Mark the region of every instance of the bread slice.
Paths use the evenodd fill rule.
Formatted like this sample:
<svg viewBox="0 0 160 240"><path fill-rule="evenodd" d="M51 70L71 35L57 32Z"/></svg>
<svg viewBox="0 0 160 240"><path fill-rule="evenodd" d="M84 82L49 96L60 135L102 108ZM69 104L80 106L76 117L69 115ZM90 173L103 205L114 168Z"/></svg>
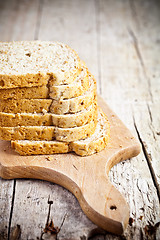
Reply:
<svg viewBox="0 0 160 240"><path fill-rule="evenodd" d="M74 114L71 114L59 115L49 112L51 103L53 101L50 99L25 99L15 100L10 99L6 100L1 100L0 103L0 126L5 127L10 126L8 127L24 126L28 126L53 125L58 127L67 128L78 127L83 125L91 121L92 119L97 117L97 102L93 103L90 107L79 112Z"/></svg>
<svg viewBox="0 0 160 240"><path fill-rule="evenodd" d="M17 114L12 113L8 113L0 112L0 126L3 127L8 127L25 126L51 126L52 124L52 118L51 113L44 113L46 114L39 113L35 114L29 113L15 113Z"/></svg>
<svg viewBox="0 0 160 240"><path fill-rule="evenodd" d="M50 98L55 99L68 99L76 97L82 95L85 91L89 89L89 84L90 84L88 76L88 69L83 64L83 66L80 73L74 82L73 82L69 84L56 86L56 85L49 84L49 89L50 93L49 94Z"/></svg>
<svg viewBox="0 0 160 240"><path fill-rule="evenodd" d="M74 151L79 155L81 156L85 156L90 155L96 152L98 152L104 149L107 144L109 140L110 134L110 130L109 123L105 115L102 111L103 110L99 109L98 117L98 121L96 129L94 133L91 137L87 138L86 139L68 143L69 142L49 141L30 141L24 140L12 141L11 144L12 148L21 155L31 155L44 154L65 153L69 152Z"/></svg>
<svg viewBox="0 0 160 240"><path fill-rule="evenodd" d="M75 141L70 143L70 149L80 156L86 156L91 155L98 152L102 151L108 143L110 136L110 125L108 120L106 116L100 108L99 107L98 116L98 121L97 126L93 135L91 135L91 137L81 140Z"/></svg>
<svg viewBox="0 0 160 240"><path fill-rule="evenodd" d="M4 100L12 98L13 99L44 99L49 98L49 91L48 87L44 85L45 86L33 87L26 87L18 88L4 89L0 89L0 100Z"/></svg>
<svg viewBox="0 0 160 240"><path fill-rule="evenodd" d="M43 140L50 141L54 139L55 139L55 127L51 126L19 126L15 127L0 127L0 139L9 141L12 140L22 140L26 139L31 140Z"/></svg>
<svg viewBox="0 0 160 240"><path fill-rule="evenodd" d="M0 112L11 113L45 113L50 111L50 107L52 102L52 99L18 99L20 100L14 99L8 99L6 100L1 100L0 103Z"/></svg>
<svg viewBox="0 0 160 240"><path fill-rule="evenodd" d="M57 42L39 41L18 41L16 42L0 42L0 89L14 88L19 87L29 87L47 85L49 80L55 85L63 84L67 84L73 82L76 78L78 76L81 64L78 56L74 50L73 50L65 44Z"/></svg>
<svg viewBox="0 0 160 240"><path fill-rule="evenodd" d="M38 155L62 153L67 153L70 151L69 147L69 143L65 142L55 141L33 141L23 140L20 140L16 141L11 141L11 145L15 150L17 152L21 155Z"/></svg>
<svg viewBox="0 0 160 240"><path fill-rule="evenodd" d="M68 99L63 99L57 100L53 99L50 109L50 111L56 114L62 114L75 113L83 110L84 109L89 107L93 102L97 102L96 85L96 80L90 74L89 79L89 89L86 91L81 95L80 96Z"/></svg>
<svg viewBox="0 0 160 240"><path fill-rule="evenodd" d="M52 114L52 122L54 126L57 126L62 128L66 128L79 127L88 123L94 119L95 118L97 118L97 103L95 102L86 109L83 110L73 114L66 114L62 115Z"/></svg>
<svg viewBox="0 0 160 240"><path fill-rule="evenodd" d="M97 122L97 119L93 119L93 120L83 126L71 128L61 128L53 126L27 126L7 127L0 127L0 139L5 140L21 140L25 139L30 140L50 140L55 139L61 141L67 141L65 142L75 141L79 139L83 139L93 134L95 130Z"/></svg>

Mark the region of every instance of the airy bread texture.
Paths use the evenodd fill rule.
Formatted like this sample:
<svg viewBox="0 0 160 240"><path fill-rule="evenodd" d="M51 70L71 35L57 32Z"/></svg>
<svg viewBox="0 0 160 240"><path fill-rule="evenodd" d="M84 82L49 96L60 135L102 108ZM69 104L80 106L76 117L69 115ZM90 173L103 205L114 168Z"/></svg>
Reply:
<svg viewBox="0 0 160 240"><path fill-rule="evenodd" d="M53 99L50 109L50 111L55 113L56 114L62 114L75 113L83 110L84 109L88 108L92 103L97 102L96 85L96 80L92 77L94 76L89 75L89 89L86 91L81 95L77 97L66 99L61 99L57 100Z"/></svg>
<svg viewBox="0 0 160 240"><path fill-rule="evenodd" d="M76 52L69 47L65 44L57 42L33 41L19 41L15 42L0 42L0 89L12 88L21 87L29 87L47 85L50 80L54 85L65 84L71 83L75 80L79 73L81 65L80 60Z"/></svg>
<svg viewBox="0 0 160 240"><path fill-rule="evenodd" d="M35 87L26 87L18 88L4 89L0 89L0 100L13 99L18 99L16 100L23 99L44 99L49 98L49 91L48 87L44 85L45 86Z"/></svg>
<svg viewBox="0 0 160 240"><path fill-rule="evenodd" d="M70 142L50 141L33 141L23 140L13 141L11 142L12 148L21 155L49 154L60 153L65 153L73 151L79 155L82 156L86 156L100 151L104 149L108 142L109 141L110 131L109 123L105 115L102 111L103 110L99 109L98 118L98 122L95 131L92 136L85 139L74 142Z"/></svg>

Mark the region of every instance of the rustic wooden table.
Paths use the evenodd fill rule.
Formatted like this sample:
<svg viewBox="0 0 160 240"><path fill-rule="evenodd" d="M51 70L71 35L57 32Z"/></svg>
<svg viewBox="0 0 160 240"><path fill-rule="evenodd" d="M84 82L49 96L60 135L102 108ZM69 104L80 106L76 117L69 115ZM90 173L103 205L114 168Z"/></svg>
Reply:
<svg viewBox="0 0 160 240"><path fill-rule="evenodd" d="M58 239L72 239L76 240L89 239L108 239L112 240L125 239L160 239L160 215L159 202L160 192L159 188L160 182L160 161L159 157L160 143L160 28L160 5L158 1L139 0L135 1L123 0L116 1L106 0L34 0L8 0L0 2L0 41L21 40L35 40L33 39L60 41L65 42L75 49L97 79L98 92L140 141L142 148L141 154L137 157L118 164L110 171L110 178L114 184L125 197L130 206L130 220L123 237L115 236L100 230L85 216L74 196L65 189L53 183L36 180L5 180L1 179L0 204L0 239L29 239L40 239L47 220L48 213L50 208L50 219L53 219L54 225L59 227L64 220L63 226L57 236ZM51 236L43 234L43 239L56 239Z"/></svg>

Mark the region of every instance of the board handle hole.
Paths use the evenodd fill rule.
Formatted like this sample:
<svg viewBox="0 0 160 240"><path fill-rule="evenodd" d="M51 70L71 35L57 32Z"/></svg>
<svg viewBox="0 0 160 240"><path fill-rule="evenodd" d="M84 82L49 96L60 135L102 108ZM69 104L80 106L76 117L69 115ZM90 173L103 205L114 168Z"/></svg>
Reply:
<svg viewBox="0 0 160 240"><path fill-rule="evenodd" d="M110 208L112 210L116 210L118 208L114 205L111 205Z"/></svg>

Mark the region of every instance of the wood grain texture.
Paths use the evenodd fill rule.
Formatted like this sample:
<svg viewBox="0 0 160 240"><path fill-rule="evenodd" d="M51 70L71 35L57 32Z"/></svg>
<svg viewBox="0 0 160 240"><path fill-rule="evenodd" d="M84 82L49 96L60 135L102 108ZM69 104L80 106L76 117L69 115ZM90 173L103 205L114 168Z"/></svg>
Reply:
<svg viewBox="0 0 160 240"><path fill-rule="evenodd" d="M30 1L21 0L20 2L16 0L10 0L8 1L0 1L0 41L26 40L33 40L35 35L38 14L39 2L38 0ZM1 204L0 207L1 211L0 215L2 218L0 222L0 239L5 239L9 238L11 226L13 209L14 203L15 192L16 180L11 180L7 182L2 180L1 179L0 200Z"/></svg>
<svg viewBox="0 0 160 240"><path fill-rule="evenodd" d="M82 209L89 218L98 226L110 232L117 234L122 234L128 223L129 217L129 212L128 207L123 198L113 186L107 177L110 169L119 162L128 158L136 156L140 151L140 146L136 139L132 135L129 131L105 103L100 97L99 99L99 104L108 117L111 129L111 137L108 145L102 152L86 157L80 157L75 154L56 154L49 158L47 155L41 156L20 156L14 153L9 144L5 141L1 141L1 156L0 161L1 165L0 172L0 176L5 179L20 178L35 178L57 183L58 184L66 188L74 194L78 200Z"/></svg>
<svg viewBox="0 0 160 240"><path fill-rule="evenodd" d="M100 46L103 51L101 51L101 76L102 88L101 93L104 98L121 118L133 131L137 132L142 144L144 143L147 148L143 149L143 154L141 153L134 162L127 161L125 165L119 164L111 170L110 176L117 188L128 192L127 196L128 202L131 207L131 212L130 216L133 221L126 231L125 236L128 239L135 239L140 238L147 239L149 234L145 232L148 223L154 226L159 220L159 209L158 190L156 182L158 179L155 174L159 168L159 162L154 154L154 163L156 167L150 168L153 163L151 159L154 152L155 155L158 149L157 144L158 139L154 139L154 135L158 138L153 127L157 126L159 116L153 113L154 124L152 126L147 105L152 105L152 109L157 109L157 105L158 101L152 104L150 91L153 87L149 87L142 64L135 45L135 40L132 35L134 20L132 18L139 17L135 14L133 17L130 2L117 1L113 5L112 1L107 1L107 6L105 1L100 1L99 21L103 23L100 26ZM141 21L143 25L139 34L141 37L141 44L144 48L143 28L146 32L146 28L145 24L149 24L148 18L152 11L145 15L145 23ZM133 1L134 3L138 4L138 11L141 12L144 5L147 5L146 1ZM156 234L158 239L159 237L158 229L154 234L150 234L149 238L153 239ZM148 35L148 45L154 49L154 43L149 42L150 40ZM156 98L159 91L159 87L157 87L157 92L154 91L153 97ZM107 22L110 28L106 28L105 22ZM144 47L145 53L147 53L148 48ZM154 61L154 58L150 57L150 62ZM154 15L154 23L156 20L157 15ZM158 80L152 79L151 84ZM150 151L154 148L153 150L150 159ZM148 194L153 196L148 199ZM117 29L117 23L121 27ZM135 202L132 199L140 199Z"/></svg>
<svg viewBox="0 0 160 240"><path fill-rule="evenodd" d="M157 194L157 184L159 180L159 113L159 98L160 94L159 73L159 34L160 30L159 17L160 6L158 0L110 1L97 0L79 1L67 1L32 0L25 1L9 0L0 2L0 40L4 41L25 39L58 40L69 43L71 47L75 48L95 76L98 83L98 92L102 94L108 104L124 122L135 134L139 133L140 137L146 148L147 155L142 152L138 157L119 164L112 168L110 172L110 179L119 191L123 193L131 209L130 213L131 221L125 233L125 239L160 239L160 230L154 226L159 220L159 202ZM10 221L10 232L20 223L21 229L21 239L36 239L45 226L48 209L48 196L52 201L51 216L56 226L60 226L65 213L67 212L67 217L58 236L59 239L67 238L76 240L85 239L89 236L93 239L112 239L120 240L120 237L101 232L82 212L78 203L72 194L65 189L50 182L26 180L15 180L15 185L12 180L1 181L1 187L0 214L3 218L0 229L5 235L3 239L7 239L8 227ZM146 80L143 66L144 64L149 81ZM4 191L9 201L4 198ZM97 232L101 233L96 237L94 237Z"/></svg>
<svg viewBox="0 0 160 240"><path fill-rule="evenodd" d="M132 38L136 52L139 51L138 60L139 58L139 64L141 68L143 73L143 77L142 81L146 86L145 94L143 96L143 103L138 101L138 106L136 109L134 105L135 119L135 123L137 127L138 132L144 147L144 150L148 159L148 163L156 183L158 193L160 198L160 176L159 172L160 166L160 161L157 161L157 156L159 151L158 147L160 144L160 138L158 134L160 126L159 114L156 114L155 110L158 109L160 98L160 81L159 77L160 72L159 67L160 62L159 55L160 49L159 38L158 34L160 31L160 17L159 13L160 9L160 5L158 1L141 1L141 3L137 1L131 3L131 10L132 14L136 15L136 18L132 17L131 19L132 27ZM141 119L144 119L143 126ZM147 129L147 131L142 131L142 129ZM148 98L146 98L148 92L149 94ZM152 7L152 11L150 10Z"/></svg>

